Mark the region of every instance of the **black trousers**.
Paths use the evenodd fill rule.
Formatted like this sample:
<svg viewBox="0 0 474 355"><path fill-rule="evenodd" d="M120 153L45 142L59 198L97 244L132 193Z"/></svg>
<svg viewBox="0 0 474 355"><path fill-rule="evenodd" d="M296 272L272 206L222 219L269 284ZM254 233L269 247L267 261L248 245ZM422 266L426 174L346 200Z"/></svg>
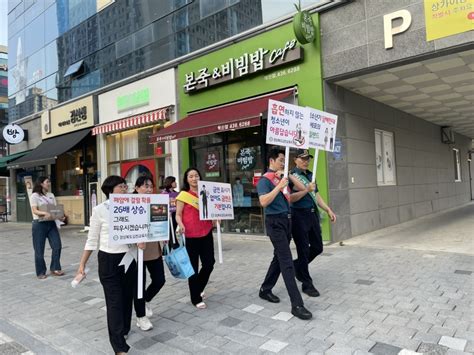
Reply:
<svg viewBox="0 0 474 355"><path fill-rule="evenodd" d="M265 215L265 222L266 229L274 248L274 255L261 288L261 292L270 292L278 280L280 273L282 274L284 282L288 292L292 306L302 306L304 303L296 284L295 273L291 251L289 245L291 238L291 219L286 214L282 215Z"/></svg>
<svg viewBox="0 0 474 355"><path fill-rule="evenodd" d="M294 262L295 269L296 273L302 281L302 287L304 290L313 286L313 281L309 273L308 264L323 252L323 247L322 236L318 212L313 209L292 209L292 235L297 251L298 258Z"/></svg>
<svg viewBox="0 0 474 355"><path fill-rule="evenodd" d="M145 290L146 280L146 270L144 270L143 275L143 298L138 299L138 292L135 292L134 299L134 306L137 317L143 317L146 315L145 302L150 302L158 293L161 289L165 283L165 277L162 257L160 256L159 258L152 260L144 261L144 265L150 274L151 282L149 286Z"/></svg>
<svg viewBox="0 0 474 355"><path fill-rule="evenodd" d="M136 263L134 260L125 274L124 266L119 265L125 253L114 254L98 251L98 266L99 278L104 291L107 313L107 319L109 338L111 344L114 352L128 352L130 347L126 342L124 336L129 333L131 325L132 305L134 293L136 289L137 276Z"/></svg>
<svg viewBox="0 0 474 355"><path fill-rule="evenodd" d="M215 262L212 229L205 237L199 238L186 238L186 248L192 265L195 272L195 274L188 279L188 282L192 304L196 305L202 301L201 293L204 291L214 267ZM201 268L199 271L199 259L201 262Z"/></svg>

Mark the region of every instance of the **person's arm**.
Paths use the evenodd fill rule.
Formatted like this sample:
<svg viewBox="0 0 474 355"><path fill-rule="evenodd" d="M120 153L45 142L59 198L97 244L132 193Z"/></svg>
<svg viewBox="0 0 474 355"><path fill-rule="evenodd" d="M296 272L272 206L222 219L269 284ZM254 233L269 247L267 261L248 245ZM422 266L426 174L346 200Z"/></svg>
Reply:
<svg viewBox="0 0 474 355"><path fill-rule="evenodd" d="M30 199L30 202L32 213L37 216L43 218L47 220L51 218L50 213L44 211L40 211L38 208L38 199L36 194L33 194Z"/></svg>
<svg viewBox="0 0 474 355"><path fill-rule="evenodd" d="M176 201L176 221L182 233L185 233L185 227L182 220L182 215L184 208L184 202L177 200Z"/></svg>
<svg viewBox="0 0 474 355"><path fill-rule="evenodd" d="M325 202L323 198L321 197L319 193L317 193L316 196L317 196L317 200L318 206L320 206L328 215L332 223L335 223L337 218L333 211L331 209Z"/></svg>
<svg viewBox="0 0 474 355"><path fill-rule="evenodd" d="M87 262L88 262L89 258L93 251L98 249L101 228L102 222L101 224L99 209L103 206L99 206L95 208L94 207L92 215L90 219L90 228L88 234L87 240L81 257L79 266L76 274L84 274Z"/></svg>
<svg viewBox="0 0 474 355"><path fill-rule="evenodd" d="M302 198L308 193L314 191L316 186L315 183L309 183L305 188L303 185L304 189L291 194L290 197L290 202L296 202ZM299 182L300 184L302 183L300 182Z"/></svg>
<svg viewBox="0 0 474 355"><path fill-rule="evenodd" d="M260 195L259 197L259 201L262 207L264 208L271 204L276 197L280 191L282 189L286 186L288 185L288 179L286 178L282 178L277 186L274 187L271 191L266 194Z"/></svg>

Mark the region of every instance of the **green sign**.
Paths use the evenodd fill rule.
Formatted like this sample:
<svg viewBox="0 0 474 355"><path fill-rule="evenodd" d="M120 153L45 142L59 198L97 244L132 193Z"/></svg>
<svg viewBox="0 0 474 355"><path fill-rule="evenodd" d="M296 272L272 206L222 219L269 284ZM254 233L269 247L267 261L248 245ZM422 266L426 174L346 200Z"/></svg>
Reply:
<svg viewBox="0 0 474 355"><path fill-rule="evenodd" d="M145 88L132 93L117 97L117 111L119 112L130 109L135 108L149 104L150 99L149 88Z"/></svg>
<svg viewBox="0 0 474 355"><path fill-rule="evenodd" d="M301 4L298 5L294 4L298 12L296 14L293 19L293 27L295 35L297 39L301 44L305 44L313 42L315 40L316 34L315 28L311 14L307 11L301 11Z"/></svg>

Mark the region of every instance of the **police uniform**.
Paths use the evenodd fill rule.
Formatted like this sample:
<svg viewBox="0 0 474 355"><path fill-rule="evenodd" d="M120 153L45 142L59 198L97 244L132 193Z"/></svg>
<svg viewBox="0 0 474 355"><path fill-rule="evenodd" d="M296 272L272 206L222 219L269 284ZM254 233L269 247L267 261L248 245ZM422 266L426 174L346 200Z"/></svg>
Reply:
<svg viewBox="0 0 474 355"><path fill-rule="evenodd" d="M296 246L298 258L294 262L296 278L302 282L302 288L303 292L307 292L311 290L315 290L312 279L309 273L308 266L310 262L323 252L323 246L318 207L309 193L291 205L292 225L292 236ZM312 181L312 173L308 170L304 171L295 167L290 173L305 176L308 181ZM314 192L316 194L318 191L317 186Z"/></svg>
<svg viewBox="0 0 474 355"><path fill-rule="evenodd" d="M291 238L291 219L289 202L280 191L273 201L264 210L266 231L274 247L274 256L271 262L265 278L259 293L264 295L270 293L272 289L275 285L281 272L290 298L292 307L301 307L304 303L296 284L294 268L291 251L289 245ZM275 187L269 179L262 177L257 184L257 191L259 196L270 193Z"/></svg>

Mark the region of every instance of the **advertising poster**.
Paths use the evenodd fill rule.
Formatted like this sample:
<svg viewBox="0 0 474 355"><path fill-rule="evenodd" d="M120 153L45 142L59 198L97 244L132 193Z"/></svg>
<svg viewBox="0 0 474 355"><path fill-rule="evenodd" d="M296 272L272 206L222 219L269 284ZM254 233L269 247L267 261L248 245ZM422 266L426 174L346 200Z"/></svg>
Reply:
<svg viewBox="0 0 474 355"><path fill-rule="evenodd" d="M306 116L307 112L306 108L299 106L273 100L269 100L268 109L268 114L266 138L266 143L272 145L277 145L281 146L305 149L309 147L309 121Z"/></svg>
<svg viewBox="0 0 474 355"><path fill-rule="evenodd" d="M109 242L112 244L132 244L140 242L165 241L169 241L169 228L168 224L169 198L167 194L110 194L109 217Z"/></svg>
<svg viewBox="0 0 474 355"><path fill-rule="evenodd" d="M474 29L474 0L424 0L424 6L426 29L426 37L427 41L430 41L441 38L464 32L471 31Z"/></svg>
<svg viewBox="0 0 474 355"><path fill-rule="evenodd" d="M219 151L217 150L215 151L211 151L207 152L206 156L205 165L205 177L219 177L220 175L220 158Z"/></svg>
<svg viewBox="0 0 474 355"><path fill-rule="evenodd" d="M307 115L309 116L310 126L309 143L309 147L326 151L333 152L335 148L336 139L337 123L337 116L326 112L307 107Z"/></svg>
<svg viewBox="0 0 474 355"><path fill-rule="evenodd" d="M208 181L198 181L200 220L214 220L218 219L222 220L227 219L231 220L234 219L232 192L231 184L225 183L219 183Z"/></svg>

